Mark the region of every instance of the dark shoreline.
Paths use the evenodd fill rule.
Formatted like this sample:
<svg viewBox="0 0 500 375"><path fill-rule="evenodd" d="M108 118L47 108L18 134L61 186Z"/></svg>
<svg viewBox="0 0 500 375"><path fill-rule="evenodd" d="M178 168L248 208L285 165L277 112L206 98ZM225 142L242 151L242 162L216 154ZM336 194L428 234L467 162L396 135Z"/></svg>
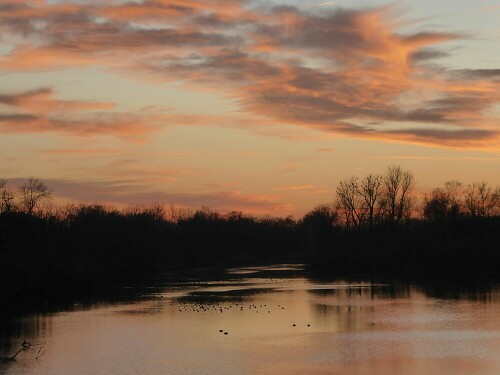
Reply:
<svg viewBox="0 0 500 375"><path fill-rule="evenodd" d="M33 310L34 306L44 306L93 297L112 285L139 285L157 275L170 275L174 278L201 269L221 273L228 267L254 266L281 263L306 263L310 273L320 278L353 278L399 280L403 282L428 284L473 283L481 280L500 281L500 216L482 218L460 217L445 221L409 220L403 223L380 223L376 227L351 230L335 225L327 214L315 211L298 221L288 218L255 218L238 214L224 216L211 212L200 212L186 219L172 222L153 211L125 213L93 205L80 207L66 217L40 216L18 212L0 213L0 292L7 302L2 309L1 315Z"/></svg>

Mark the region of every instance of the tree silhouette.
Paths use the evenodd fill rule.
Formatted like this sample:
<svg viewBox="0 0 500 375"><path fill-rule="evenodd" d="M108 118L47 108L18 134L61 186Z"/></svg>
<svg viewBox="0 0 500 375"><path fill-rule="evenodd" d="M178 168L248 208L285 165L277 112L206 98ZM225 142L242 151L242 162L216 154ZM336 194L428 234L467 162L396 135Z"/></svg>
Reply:
<svg viewBox="0 0 500 375"><path fill-rule="evenodd" d="M18 190L20 195L20 202L28 214L33 214L34 209L38 207L44 201L50 200L52 194L50 189L45 183L34 177L30 177L23 185L19 186Z"/></svg>
<svg viewBox="0 0 500 375"><path fill-rule="evenodd" d="M14 200L15 198L14 194L11 189L6 186L7 184L7 180L5 179L0 179L0 213L3 212L10 212L14 210L15 208Z"/></svg>
<svg viewBox="0 0 500 375"><path fill-rule="evenodd" d="M345 217L347 230L350 228L351 222L356 228L360 228L364 218L364 214L361 208L362 204L362 199L359 194L359 190L357 178L352 177L341 181L340 181L336 190L337 198L337 208L343 212Z"/></svg>
<svg viewBox="0 0 500 375"><path fill-rule="evenodd" d="M450 210L453 215L459 215L463 207L463 184L456 180L452 180L445 183L445 188L448 198L450 202Z"/></svg>
<svg viewBox="0 0 500 375"><path fill-rule="evenodd" d="M434 188L430 194L431 195L424 198L424 205L423 210L424 218L430 221L444 221L448 216L450 208L450 200L444 189L440 188Z"/></svg>
<svg viewBox="0 0 500 375"><path fill-rule="evenodd" d="M303 217L301 224L305 230L305 236L306 246L310 254L311 253L316 253L319 251L331 250L329 249L332 245L332 228L337 224L338 218L338 211L330 204L323 204L318 206L317 206Z"/></svg>
<svg viewBox="0 0 500 375"><path fill-rule="evenodd" d="M52 196L46 184L32 177L19 187L16 198L23 208L11 213L0 212L0 284L7 295L7 301L16 301L20 304L45 303L46 299L73 298L119 282L137 280L149 274L207 267L217 269L228 266L297 261L308 263L312 268L333 274L431 278L437 275L497 275L500 268L500 189L490 187L486 182L471 184L464 189L459 181L450 181L429 193L424 199L420 218L416 217L402 225L385 225L384 220L398 224L409 217L414 199L411 193L414 184L413 175L397 166L390 166L384 176L370 174L362 179L354 177L341 180L336 190L337 196L336 205L319 205L298 221L290 217L253 217L238 211L220 213L206 207L193 211L162 205L136 206L123 210L97 204L69 204L63 209L48 211L43 204ZM0 179L0 192L9 192L6 180ZM7 194L1 209L14 201ZM6 308L16 305L8 302Z"/></svg>
<svg viewBox="0 0 500 375"><path fill-rule="evenodd" d="M392 222L400 222L410 216L412 207L414 202L411 194L415 183L413 173L409 171L402 170L401 166L394 165L389 166L383 179L384 190L384 202L387 208L388 219Z"/></svg>
<svg viewBox="0 0 500 375"><path fill-rule="evenodd" d="M430 195L424 197L423 211L423 215L426 220L433 221L442 221L457 218L460 214L462 210L462 204L461 200L462 190L462 184L455 180L445 182L444 188L436 188L431 191Z"/></svg>
<svg viewBox="0 0 500 375"><path fill-rule="evenodd" d="M470 184L465 188L465 207L468 214L474 217L484 217L491 216L495 211L500 209L500 188L492 189L487 182L483 181L482 182Z"/></svg>
<svg viewBox="0 0 500 375"><path fill-rule="evenodd" d="M373 229L374 221L375 207L378 202L380 197L382 194L382 184L383 180L382 176L378 175L374 175L370 174L361 180L357 192L361 196L368 211L368 217L370 229Z"/></svg>

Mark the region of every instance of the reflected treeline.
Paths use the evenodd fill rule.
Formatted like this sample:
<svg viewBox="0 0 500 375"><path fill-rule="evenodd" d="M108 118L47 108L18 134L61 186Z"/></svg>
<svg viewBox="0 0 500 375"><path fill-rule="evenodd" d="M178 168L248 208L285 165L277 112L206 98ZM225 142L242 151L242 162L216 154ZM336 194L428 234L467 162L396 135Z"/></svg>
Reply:
<svg viewBox="0 0 500 375"><path fill-rule="evenodd" d="M334 297L341 300L349 300L357 297L368 298L374 300L409 299L422 294L429 298L444 299L468 300L472 301L489 303L490 302L500 302L500 287L497 283L484 279L469 280L465 279L458 282L452 279L447 280L413 279L406 278L390 279L386 278L384 284L379 280L373 279L369 281L365 278L360 277L353 280L346 280L319 278L313 278L312 280L320 285L332 285L331 287L313 288L307 291L311 294L320 297Z"/></svg>

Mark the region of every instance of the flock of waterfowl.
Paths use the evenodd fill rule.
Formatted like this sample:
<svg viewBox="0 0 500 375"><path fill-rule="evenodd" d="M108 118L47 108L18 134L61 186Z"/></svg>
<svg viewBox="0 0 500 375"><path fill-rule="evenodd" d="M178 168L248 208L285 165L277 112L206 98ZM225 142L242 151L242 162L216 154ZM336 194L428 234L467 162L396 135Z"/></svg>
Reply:
<svg viewBox="0 0 500 375"><path fill-rule="evenodd" d="M266 312L270 314L273 308L264 304L258 306L253 303L246 305L241 303L237 303L226 306L220 303L192 303L180 302L176 305L179 312L183 312L190 311L199 313L202 312L214 312L218 311L221 313L232 310L234 308L235 311L254 310L257 314L260 311ZM279 304L275 306L279 310L285 310L285 307ZM228 332L222 329L219 329L219 333L223 333L224 335L228 335ZM295 327L297 326L294 322L291 327ZM309 327L312 325L308 324L305 326Z"/></svg>

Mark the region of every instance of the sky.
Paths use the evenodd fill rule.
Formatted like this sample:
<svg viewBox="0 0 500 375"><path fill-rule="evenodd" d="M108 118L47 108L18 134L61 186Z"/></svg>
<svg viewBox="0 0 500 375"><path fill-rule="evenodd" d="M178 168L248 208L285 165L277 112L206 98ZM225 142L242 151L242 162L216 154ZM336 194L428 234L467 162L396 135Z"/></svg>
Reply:
<svg viewBox="0 0 500 375"><path fill-rule="evenodd" d="M500 1L480 0L361 1L257 0L177 0L109 1L1 0L0 5L0 175L14 185L33 175L51 186L56 202L98 202L122 207L159 202L195 208L205 206L224 212L238 210L257 215L302 215L318 204L333 202L337 183L344 178L382 172L392 163L413 171L417 183L415 193L421 195L453 178L466 184L484 180L495 186L500 183Z"/></svg>

